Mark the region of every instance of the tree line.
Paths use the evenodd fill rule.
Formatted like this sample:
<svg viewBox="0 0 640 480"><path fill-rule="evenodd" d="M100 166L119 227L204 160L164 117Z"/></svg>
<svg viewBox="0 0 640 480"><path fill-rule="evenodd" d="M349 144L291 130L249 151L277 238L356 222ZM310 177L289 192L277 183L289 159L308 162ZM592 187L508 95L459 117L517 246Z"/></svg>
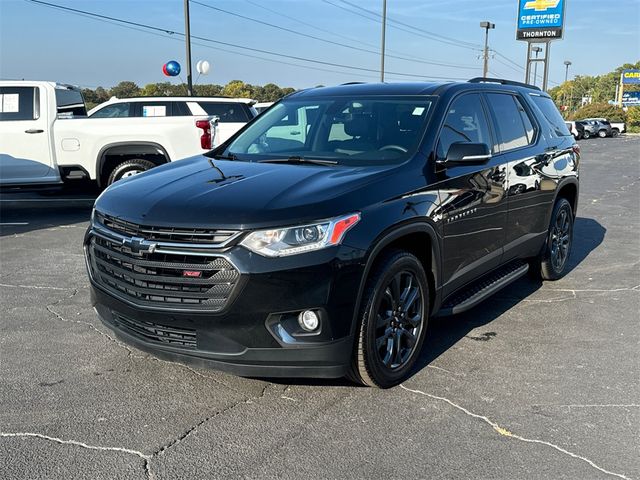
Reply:
<svg viewBox="0 0 640 480"><path fill-rule="evenodd" d="M606 74L598 76L577 76L573 79L549 90L549 93L566 118L570 120L579 120L585 118L602 117L614 121L624 121L628 123L629 131L640 131L640 107L629 107L626 111L614 105L609 104L609 101L616 100L616 86L620 81L620 76L623 70L632 69L640 69L640 61L633 63L627 63ZM640 85L625 85L625 91L640 91ZM586 101L583 106L583 97Z"/></svg>
<svg viewBox="0 0 640 480"><path fill-rule="evenodd" d="M88 88L81 89L88 107L91 108L108 100L113 96L120 98L127 98L143 96L187 96L187 84L174 84L170 82L151 83L141 87L131 81L123 81L111 88L104 88L100 86L94 89ZM223 96L247 98L251 98L259 102L266 102L275 101L295 91L295 89L290 87L283 88L271 83L262 86L249 84L239 80L233 80L225 85L211 84L193 85L194 96Z"/></svg>

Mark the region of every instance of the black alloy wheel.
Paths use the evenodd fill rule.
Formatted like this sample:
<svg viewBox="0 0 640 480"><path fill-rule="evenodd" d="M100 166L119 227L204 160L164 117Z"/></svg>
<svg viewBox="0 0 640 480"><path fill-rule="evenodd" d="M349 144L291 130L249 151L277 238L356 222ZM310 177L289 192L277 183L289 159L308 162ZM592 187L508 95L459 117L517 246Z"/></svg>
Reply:
<svg viewBox="0 0 640 480"><path fill-rule="evenodd" d="M421 263L413 254L402 251L389 252L379 263L368 280L360 312L360 324L352 367L349 377L358 383L383 388L388 388L398 384L406 378L417 359L426 333L429 303L427 278Z"/></svg>
<svg viewBox="0 0 640 480"><path fill-rule="evenodd" d="M542 254L533 262L534 271L538 271L543 280L556 280L562 277L566 272L569 258L571 251L573 236L574 218L571 205L568 200L564 198L560 198L555 204L552 215L547 239Z"/></svg>

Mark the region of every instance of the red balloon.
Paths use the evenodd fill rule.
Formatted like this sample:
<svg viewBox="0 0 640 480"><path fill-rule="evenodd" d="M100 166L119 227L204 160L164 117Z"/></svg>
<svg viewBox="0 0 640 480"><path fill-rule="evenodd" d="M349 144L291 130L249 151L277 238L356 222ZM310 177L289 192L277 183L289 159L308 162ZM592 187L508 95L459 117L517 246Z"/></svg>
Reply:
<svg viewBox="0 0 640 480"><path fill-rule="evenodd" d="M171 76L169 72L167 70L167 64L164 64L162 68L163 74L166 76Z"/></svg>

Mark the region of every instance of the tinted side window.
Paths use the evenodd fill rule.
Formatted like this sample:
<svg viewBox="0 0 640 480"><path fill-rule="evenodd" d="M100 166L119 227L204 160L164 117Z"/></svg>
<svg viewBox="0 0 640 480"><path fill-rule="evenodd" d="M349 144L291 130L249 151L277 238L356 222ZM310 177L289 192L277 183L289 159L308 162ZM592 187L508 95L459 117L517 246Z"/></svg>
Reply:
<svg viewBox="0 0 640 480"><path fill-rule="evenodd" d="M526 131L529 144L533 143L535 139L536 128L534 126L531 118L518 97L514 97L517 107L519 111Z"/></svg>
<svg viewBox="0 0 640 480"><path fill-rule="evenodd" d="M563 119L551 98L543 96L537 95L529 95L535 105L539 108L551 129L552 134L556 136L571 136L571 134L567 128Z"/></svg>
<svg viewBox="0 0 640 480"><path fill-rule="evenodd" d="M97 111L92 114L90 118L119 118L130 117L131 103L118 103L116 104L108 105Z"/></svg>
<svg viewBox="0 0 640 480"><path fill-rule="evenodd" d="M528 137L520 110L513 95L508 94L488 93L487 98L490 106L493 111L495 120L497 126L500 149L503 152L529 145Z"/></svg>
<svg viewBox="0 0 640 480"><path fill-rule="evenodd" d="M55 92L58 118L86 117L87 113L83 97L81 92L77 90L71 89L56 88Z"/></svg>
<svg viewBox="0 0 640 480"><path fill-rule="evenodd" d="M173 116L191 116L192 114L185 102L173 102Z"/></svg>
<svg viewBox="0 0 640 480"><path fill-rule="evenodd" d="M0 121L33 120L38 118L39 114L38 110L39 106L38 89L35 87L0 87Z"/></svg>
<svg viewBox="0 0 640 480"><path fill-rule="evenodd" d="M484 143L491 146L493 142L492 141L488 124L479 94L466 94L454 100L450 107L441 130L437 150L437 156L441 159L445 158L450 146L454 143L459 142Z"/></svg>
<svg viewBox="0 0 640 480"><path fill-rule="evenodd" d="M199 105L206 111L208 115L215 115L219 117L221 123L231 123L238 122L245 123L249 121L250 117L247 111L248 110L244 104L240 103L207 102L206 102L199 101Z"/></svg>

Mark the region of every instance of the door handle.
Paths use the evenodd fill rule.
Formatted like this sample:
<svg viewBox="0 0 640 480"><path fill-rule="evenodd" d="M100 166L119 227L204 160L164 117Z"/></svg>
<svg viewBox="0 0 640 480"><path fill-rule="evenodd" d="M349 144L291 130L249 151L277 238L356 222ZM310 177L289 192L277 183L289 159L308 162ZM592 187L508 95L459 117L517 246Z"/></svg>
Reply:
<svg viewBox="0 0 640 480"><path fill-rule="evenodd" d="M31 134L35 134L42 133L45 131L41 129L28 129L24 131L26 132L25 133Z"/></svg>
<svg viewBox="0 0 640 480"><path fill-rule="evenodd" d="M291 131L290 134L293 135L300 135L301 132L299 131Z"/></svg>

